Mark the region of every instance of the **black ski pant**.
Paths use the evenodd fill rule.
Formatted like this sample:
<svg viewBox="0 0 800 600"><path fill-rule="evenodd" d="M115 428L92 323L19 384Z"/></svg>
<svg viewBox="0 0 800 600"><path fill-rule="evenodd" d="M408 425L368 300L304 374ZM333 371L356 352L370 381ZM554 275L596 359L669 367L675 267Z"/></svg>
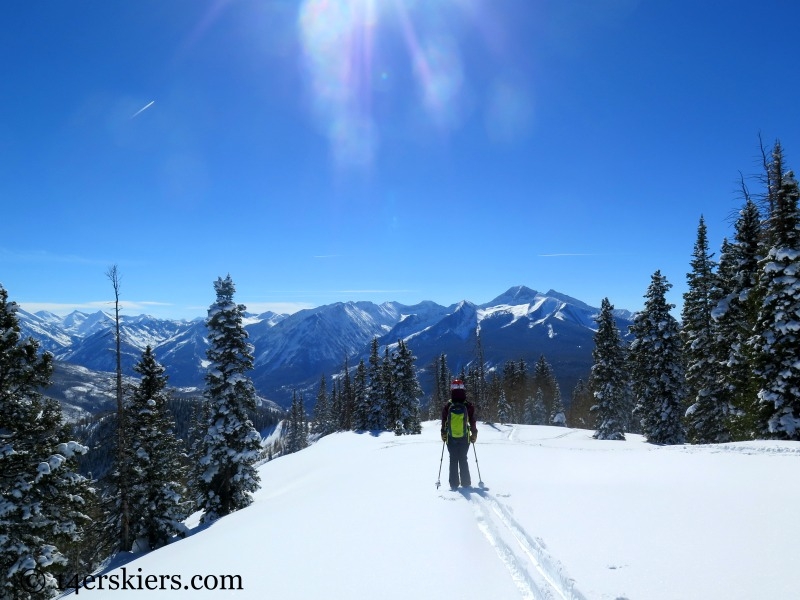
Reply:
<svg viewBox="0 0 800 600"><path fill-rule="evenodd" d="M450 461L449 466L449 483L452 489L458 487L459 483L463 486L471 486L471 479L467 460L469 445L469 439L465 437L462 439L449 439L447 443Z"/></svg>

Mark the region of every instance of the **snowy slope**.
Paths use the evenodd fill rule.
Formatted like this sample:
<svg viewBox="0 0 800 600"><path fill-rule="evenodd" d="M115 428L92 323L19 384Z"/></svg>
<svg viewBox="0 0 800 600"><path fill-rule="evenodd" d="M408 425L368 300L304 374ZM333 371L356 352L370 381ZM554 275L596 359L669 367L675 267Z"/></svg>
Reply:
<svg viewBox="0 0 800 600"><path fill-rule="evenodd" d="M132 576L163 575L166 588L179 583L180 590L147 591L147 598L176 598L225 593L184 590L194 576L241 575L242 591L226 593L238 598L436 600L461 596L484 599L552 598L653 600L795 598L800 585L800 571L796 567L796 545L800 532L796 511L800 497L800 445L788 442L755 442L708 446L654 447L635 435L625 442L595 441L588 431L546 427L481 425L477 449L483 481L490 489L457 492L435 487L441 449L437 422L427 422L421 437L343 433L329 436L304 451L265 463L260 470L263 486L252 505L158 551L140 557L108 574ZM142 592L81 590L80 597L113 599ZM469 457L475 485L479 479L472 452ZM446 482L447 452L441 479Z"/></svg>

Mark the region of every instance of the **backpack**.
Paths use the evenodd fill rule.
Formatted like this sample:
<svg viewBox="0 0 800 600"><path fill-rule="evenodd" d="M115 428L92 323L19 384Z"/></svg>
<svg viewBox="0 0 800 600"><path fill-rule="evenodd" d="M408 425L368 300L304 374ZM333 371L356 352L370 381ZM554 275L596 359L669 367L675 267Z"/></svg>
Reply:
<svg viewBox="0 0 800 600"><path fill-rule="evenodd" d="M448 434L451 439L465 439L468 435L468 424L469 422L467 406L464 402L451 402L449 409L448 420Z"/></svg>

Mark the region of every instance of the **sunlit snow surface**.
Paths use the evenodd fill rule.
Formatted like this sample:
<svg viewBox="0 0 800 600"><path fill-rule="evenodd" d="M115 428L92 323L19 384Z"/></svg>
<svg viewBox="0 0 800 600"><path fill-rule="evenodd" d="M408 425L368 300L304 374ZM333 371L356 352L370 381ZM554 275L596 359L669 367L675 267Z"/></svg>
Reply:
<svg viewBox="0 0 800 600"><path fill-rule="evenodd" d="M625 442L595 441L589 431L551 427L479 425L477 455L485 490L478 489L479 476L473 452L469 452L474 490L452 492L447 484L447 455L445 451L440 488L435 487L442 447L436 422L428 422L420 437L345 433L329 436L302 452L274 460L260 467L262 486L251 506L200 530L192 518L193 536L124 564L128 575L180 575L183 586L195 575L240 574L243 591L146 591L147 598L214 597L302 599L409 599L420 600L464 597L487 599L547 598L626 599L634 600L794 598L800 586L800 571L796 567L800 496L800 445L789 442L752 442L720 445L656 447L631 434ZM111 599L143 591L81 591L80 597Z"/></svg>

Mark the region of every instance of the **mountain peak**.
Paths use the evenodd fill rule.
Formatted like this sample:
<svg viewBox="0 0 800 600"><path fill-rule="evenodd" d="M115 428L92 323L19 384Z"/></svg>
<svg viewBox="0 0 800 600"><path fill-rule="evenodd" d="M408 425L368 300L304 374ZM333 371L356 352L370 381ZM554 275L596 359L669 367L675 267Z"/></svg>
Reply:
<svg viewBox="0 0 800 600"><path fill-rule="evenodd" d="M501 304L516 305L533 303L540 294L536 291L523 285L519 285L510 288L504 293L482 306L483 307L496 306Z"/></svg>

